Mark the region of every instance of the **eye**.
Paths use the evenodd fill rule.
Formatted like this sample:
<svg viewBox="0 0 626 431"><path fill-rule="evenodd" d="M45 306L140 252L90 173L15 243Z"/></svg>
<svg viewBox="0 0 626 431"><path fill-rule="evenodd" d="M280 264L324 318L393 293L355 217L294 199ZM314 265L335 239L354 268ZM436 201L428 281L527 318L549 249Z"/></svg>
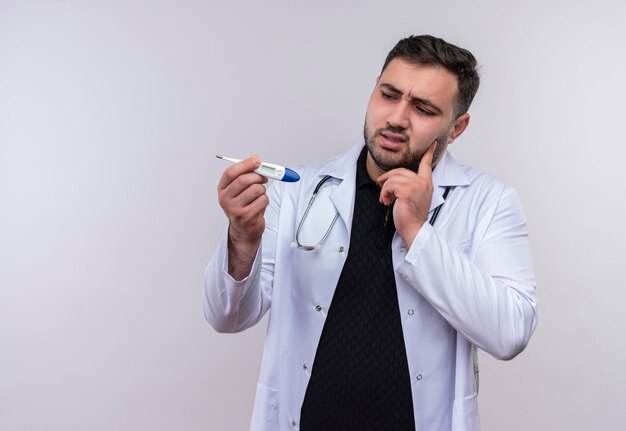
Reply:
<svg viewBox="0 0 626 431"><path fill-rule="evenodd" d="M431 111L426 109L420 105L419 104L415 104L417 105L414 105L414 109L421 115L428 116L432 116L436 115L435 113Z"/></svg>
<svg viewBox="0 0 626 431"><path fill-rule="evenodd" d="M394 94L385 92L386 91L381 91L382 98L385 100L396 100L397 98Z"/></svg>

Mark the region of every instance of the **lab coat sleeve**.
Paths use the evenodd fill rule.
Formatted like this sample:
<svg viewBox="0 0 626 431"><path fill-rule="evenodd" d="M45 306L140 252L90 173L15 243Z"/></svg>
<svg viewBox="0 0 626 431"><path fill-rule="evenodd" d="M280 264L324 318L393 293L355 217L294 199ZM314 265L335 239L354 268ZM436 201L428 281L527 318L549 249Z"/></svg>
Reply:
<svg viewBox="0 0 626 431"><path fill-rule="evenodd" d="M525 348L537 323L534 269L530 251L525 217L516 193L513 189L505 185L493 210L479 215L487 226L479 231L479 237L472 237L469 244L455 244L447 242L427 223L421 228L404 260L397 269L398 274L406 280L459 332L476 345L496 358L504 360L512 359Z"/></svg>
<svg viewBox="0 0 626 431"><path fill-rule="evenodd" d="M247 277L239 281L233 279L228 273L228 234L226 229L212 258L206 268L204 277L203 306L204 314L208 322L217 332L232 333L240 332L258 323L270 307L276 247L276 229L279 210L278 199L279 192L276 182L272 181L268 186L268 195L270 199L270 203L265 213L266 225L261 244L250 272Z"/></svg>

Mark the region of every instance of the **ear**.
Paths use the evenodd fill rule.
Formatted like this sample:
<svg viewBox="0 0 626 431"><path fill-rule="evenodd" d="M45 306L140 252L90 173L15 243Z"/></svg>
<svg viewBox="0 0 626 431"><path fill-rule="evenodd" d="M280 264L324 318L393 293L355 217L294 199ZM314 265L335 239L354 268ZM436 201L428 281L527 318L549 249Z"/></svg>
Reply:
<svg viewBox="0 0 626 431"><path fill-rule="evenodd" d="M450 144L460 136L468 126L470 119L470 114L467 112L457 117L453 125L452 130L450 136L448 140L448 144Z"/></svg>

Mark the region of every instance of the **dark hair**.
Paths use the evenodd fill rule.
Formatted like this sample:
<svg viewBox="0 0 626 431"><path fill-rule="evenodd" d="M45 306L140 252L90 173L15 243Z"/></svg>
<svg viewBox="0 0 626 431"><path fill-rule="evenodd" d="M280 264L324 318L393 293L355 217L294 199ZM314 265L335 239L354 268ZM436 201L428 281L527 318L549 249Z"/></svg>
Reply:
<svg viewBox="0 0 626 431"><path fill-rule="evenodd" d="M442 39L427 35L416 36L412 35L399 41L388 54L382 69L381 74L394 58L399 58L414 63L425 65L440 65L456 76L458 81L458 93L456 99L456 116L467 112L478 89L480 81L477 69L477 60L470 51L451 44Z"/></svg>

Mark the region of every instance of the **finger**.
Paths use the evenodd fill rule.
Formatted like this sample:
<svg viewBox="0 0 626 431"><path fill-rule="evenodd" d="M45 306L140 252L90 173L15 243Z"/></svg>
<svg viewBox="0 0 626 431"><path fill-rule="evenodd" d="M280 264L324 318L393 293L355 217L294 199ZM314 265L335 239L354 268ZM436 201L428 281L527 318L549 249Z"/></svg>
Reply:
<svg viewBox="0 0 626 431"><path fill-rule="evenodd" d="M395 200L396 198L394 193L392 189L391 188L387 188L382 190L381 191L379 200L382 204L387 206L392 204Z"/></svg>
<svg viewBox="0 0 626 431"><path fill-rule="evenodd" d="M258 196L255 200L248 205L249 210L254 214L258 216L263 216L267 207L269 206L269 197L265 194L261 194L263 195Z"/></svg>
<svg viewBox="0 0 626 431"><path fill-rule="evenodd" d="M252 184L236 196L231 198L232 202L237 204L237 206L243 207L248 206L252 202L256 200L260 196L266 194L266 188L261 184Z"/></svg>
<svg viewBox="0 0 626 431"><path fill-rule="evenodd" d="M380 202L386 205L393 203L397 199L401 199L411 195L413 189L412 184L415 180L416 175L413 171L405 170L408 172L397 175L394 175L388 178L381 187L381 191L379 199Z"/></svg>
<svg viewBox="0 0 626 431"><path fill-rule="evenodd" d="M398 193L402 185L402 181L398 181L398 177L394 177L385 182L381 188L381 191L379 199L380 202L385 205L391 205L398 197Z"/></svg>
<svg viewBox="0 0 626 431"><path fill-rule="evenodd" d="M226 189L218 190L218 202L222 208L227 214L244 210L245 206L258 197L265 194L266 190L264 184L268 179L255 173L248 173L240 176L227 186Z"/></svg>
<svg viewBox="0 0 626 431"><path fill-rule="evenodd" d="M237 177L229 183L223 188L218 188L218 195L222 195L228 198L233 198L237 196L243 192L248 188L253 185L258 184L265 184L269 180L265 177L260 175L255 172L247 172Z"/></svg>
<svg viewBox="0 0 626 431"><path fill-rule="evenodd" d="M438 143L436 139L429 147L425 153L422 157L420 161L418 172L418 176L427 179L432 180L432 165L433 157L436 147Z"/></svg>
<svg viewBox="0 0 626 431"><path fill-rule="evenodd" d="M381 187L387 181L392 177L397 176L401 176L409 178L415 175L415 172L405 168L396 168L386 172L380 176L376 180L377 184Z"/></svg>
<svg viewBox="0 0 626 431"><path fill-rule="evenodd" d="M264 194L258 196L244 207L239 208L238 210L230 214L229 220L233 223L241 228L257 222L260 216L262 217L269 203L269 198Z"/></svg>
<svg viewBox="0 0 626 431"><path fill-rule="evenodd" d="M239 162L234 164L226 169L223 173L218 185L218 189L224 189L236 179L242 175L246 173L252 172L260 166L261 162L258 156L254 155L250 157Z"/></svg>

